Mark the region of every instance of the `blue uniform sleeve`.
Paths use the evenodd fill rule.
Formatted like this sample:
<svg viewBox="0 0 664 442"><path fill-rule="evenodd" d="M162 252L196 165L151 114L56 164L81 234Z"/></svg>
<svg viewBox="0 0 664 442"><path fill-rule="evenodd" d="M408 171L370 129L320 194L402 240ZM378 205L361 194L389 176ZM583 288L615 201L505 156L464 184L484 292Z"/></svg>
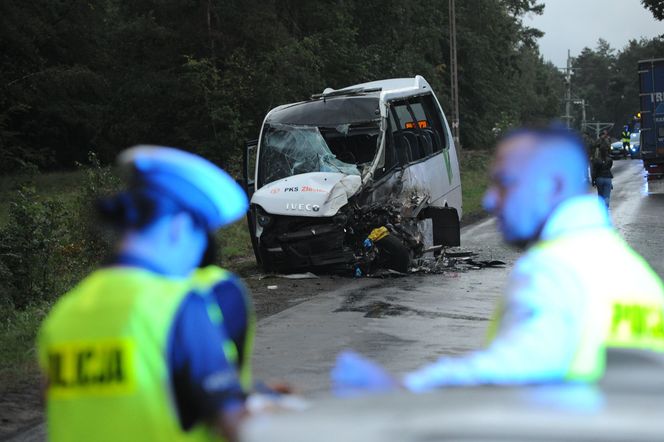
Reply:
<svg viewBox="0 0 664 442"><path fill-rule="evenodd" d="M209 420L221 411L228 411L242 406L245 396L239 383L237 368L232 362L228 361L223 351L223 344L228 338L224 327L215 326L209 318L204 297L193 294L189 294L182 303L174 321L169 338L167 357L174 395L182 428L188 430L201 420Z"/></svg>
<svg viewBox="0 0 664 442"><path fill-rule="evenodd" d="M508 385L562 381L567 372L580 341L585 305L583 288L575 279L574 272L565 263L540 253L529 253L521 258L514 267L507 290L506 304L498 334L486 349L457 357L444 357L405 376L403 382L408 389L414 392L427 391L437 387L457 385L499 384Z"/></svg>
<svg viewBox="0 0 664 442"><path fill-rule="evenodd" d="M251 338L248 336L249 318L253 311L250 297L247 290L242 282L237 276L233 276L219 283L213 287L211 294L223 313L223 327L229 338L234 342L238 352L238 360L240 364L245 363L245 358L249 358L251 355L244 355L246 340Z"/></svg>

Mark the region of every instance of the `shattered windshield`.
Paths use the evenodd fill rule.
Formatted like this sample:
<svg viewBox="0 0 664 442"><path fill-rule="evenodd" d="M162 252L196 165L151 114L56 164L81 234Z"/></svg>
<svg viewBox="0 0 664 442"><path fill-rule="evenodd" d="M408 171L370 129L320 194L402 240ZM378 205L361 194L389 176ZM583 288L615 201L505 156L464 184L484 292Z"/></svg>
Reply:
<svg viewBox="0 0 664 442"><path fill-rule="evenodd" d="M312 172L338 172L350 175L360 175L359 165L372 161L376 151L379 131L378 124L374 122L362 124L344 124L333 127L326 127L286 124L272 122L265 125L261 142L259 165L259 186L290 176Z"/></svg>

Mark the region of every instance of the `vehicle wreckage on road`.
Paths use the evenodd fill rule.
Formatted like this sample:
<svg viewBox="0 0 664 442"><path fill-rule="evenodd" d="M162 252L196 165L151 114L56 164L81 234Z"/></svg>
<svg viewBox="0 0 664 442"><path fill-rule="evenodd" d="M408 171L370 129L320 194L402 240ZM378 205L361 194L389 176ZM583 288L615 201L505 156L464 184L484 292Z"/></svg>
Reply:
<svg viewBox="0 0 664 442"><path fill-rule="evenodd" d="M328 89L304 102L282 105L270 111L265 118L258 140L246 143L244 164L245 182L251 200L248 222L256 258L265 271L290 271L321 268L351 271L366 274L383 267L406 272L411 260L444 247L460 245L461 187L457 154L450 130L441 107L430 86L423 77L389 79L352 86L337 90Z"/></svg>

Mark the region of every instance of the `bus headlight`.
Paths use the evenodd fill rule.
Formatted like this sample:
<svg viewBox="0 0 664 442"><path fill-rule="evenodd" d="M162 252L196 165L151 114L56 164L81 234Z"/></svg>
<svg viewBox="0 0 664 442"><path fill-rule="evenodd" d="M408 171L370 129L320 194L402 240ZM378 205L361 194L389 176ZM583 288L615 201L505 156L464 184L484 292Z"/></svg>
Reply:
<svg viewBox="0 0 664 442"><path fill-rule="evenodd" d="M258 209L256 215L257 222L260 226L264 228L269 226L272 222L273 220L272 216L271 216L260 209Z"/></svg>

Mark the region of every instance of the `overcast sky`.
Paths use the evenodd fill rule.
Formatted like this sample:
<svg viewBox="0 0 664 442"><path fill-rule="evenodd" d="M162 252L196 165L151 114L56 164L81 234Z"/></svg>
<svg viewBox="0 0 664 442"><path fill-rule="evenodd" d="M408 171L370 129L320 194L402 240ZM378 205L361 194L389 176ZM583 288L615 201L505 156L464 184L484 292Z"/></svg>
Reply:
<svg viewBox="0 0 664 442"><path fill-rule="evenodd" d="M540 0L546 5L543 15L524 18L526 25L542 30L545 34L539 41L540 51L545 60L552 61L558 68L566 65L567 50L571 49L571 56L577 56L584 47L595 48L599 37L607 40L613 49L621 49L632 39L643 37L650 38L664 33L664 22L659 22L654 19L650 11L645 9L638 0Z"/></svg>

